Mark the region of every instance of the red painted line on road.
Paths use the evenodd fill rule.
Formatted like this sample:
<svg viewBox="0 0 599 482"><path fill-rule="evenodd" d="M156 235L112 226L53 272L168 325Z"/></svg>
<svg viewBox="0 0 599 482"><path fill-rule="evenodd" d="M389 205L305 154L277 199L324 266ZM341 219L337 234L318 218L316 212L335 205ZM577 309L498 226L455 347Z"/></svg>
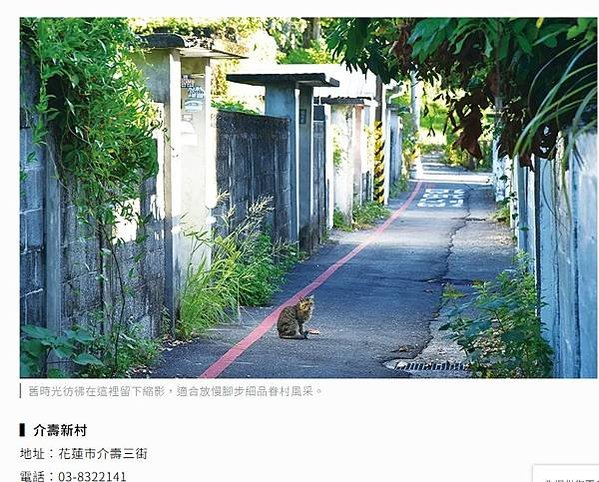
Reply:
<svg viewBox="0 0 599 482"><path fill-rule="evenodd" d="M287 306L297 303L299 299L310 294L324 283L340 268L373 242L402 214L407 210L420 190L423 182L418 182L408 198L399 208L362 243L337 261L321 274L316 279L279 306L271 313L263 319L257 327L244 338L231 348L222 356L202 373L198 378L216 378L241 355L252 345L271 329L276 322L281 311Z"/></svg>

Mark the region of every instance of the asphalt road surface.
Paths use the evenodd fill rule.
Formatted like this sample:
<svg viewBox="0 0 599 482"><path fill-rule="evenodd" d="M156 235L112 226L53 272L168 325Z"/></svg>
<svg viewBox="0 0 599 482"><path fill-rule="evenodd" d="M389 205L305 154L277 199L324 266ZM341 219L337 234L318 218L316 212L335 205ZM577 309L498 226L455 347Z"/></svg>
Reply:
<svg viewBox="0 0 599 482"><path fill-rule="evenodd" d="M384 364L388 360L400 358L408 360L418 356L432 339L431 324L439 314L443 283L450 282L459 288L468 286L475 280L491 279L500 271L509 266L513 252L508 229L493 222L490 217L495 208L491 187L487 175L469 173L425 160L416 181L410 182L410 190L388 204L392 211L401 210L397 217L386 226L350 233L333 231L330 241L308 260L300 264L288 275L287 282L268 307L242 309L241 320L209 329L203 336L189 343L175 346L163 352L158 363L149 374L150 377L300 378L372 378L411 377L408 371L388 369ZM313 291L316 303L313 318L305 327L318 329L322 333L305 340L282 340L277 337L276 327L265 329L269 324L268 315L323 274L332 266L365 242L365 246L340 266Z"/></svg>

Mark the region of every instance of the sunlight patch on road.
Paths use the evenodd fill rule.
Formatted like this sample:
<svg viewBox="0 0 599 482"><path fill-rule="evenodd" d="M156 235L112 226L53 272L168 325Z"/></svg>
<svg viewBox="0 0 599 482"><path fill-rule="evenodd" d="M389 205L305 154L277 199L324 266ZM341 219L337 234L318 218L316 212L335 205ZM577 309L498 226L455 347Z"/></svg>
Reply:
<svg viewBox="0 0 599 482"><path fill-rule="evenodd" d="M461 173L449 172L445 173L441 172L431 173L424 172L418 174L417 179L424 182L446 183L459 184L475 184L490 185L491 180L490 178L490 174L486 173L481 173L479 174L467 172Z"/></svg>

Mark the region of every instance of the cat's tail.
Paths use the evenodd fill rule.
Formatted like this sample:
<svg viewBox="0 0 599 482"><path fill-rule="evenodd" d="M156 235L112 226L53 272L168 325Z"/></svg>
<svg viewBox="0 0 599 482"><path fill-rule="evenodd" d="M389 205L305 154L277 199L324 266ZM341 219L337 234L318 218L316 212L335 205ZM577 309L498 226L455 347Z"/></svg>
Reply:
<svg viewBox="0 0 599 482"><path fill-rule="evenodd" d="M279 334L279 337L283 339L306 339L308 338L307 333L304 333L303 335L299 333L297 333L293 335L281 334Z"/></svg>

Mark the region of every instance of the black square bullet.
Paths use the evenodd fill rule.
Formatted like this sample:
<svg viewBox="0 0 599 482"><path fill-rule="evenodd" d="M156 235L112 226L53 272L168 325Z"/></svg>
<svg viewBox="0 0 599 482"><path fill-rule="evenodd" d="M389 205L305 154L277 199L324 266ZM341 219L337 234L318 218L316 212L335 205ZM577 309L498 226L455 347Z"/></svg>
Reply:
<svg viewBox="0 0 599 482"><path fill-rule="evenodd" d="M24 437L25 435L25 425L24 423L20 423L19 426L19 435L20 437Z"/></svg>

